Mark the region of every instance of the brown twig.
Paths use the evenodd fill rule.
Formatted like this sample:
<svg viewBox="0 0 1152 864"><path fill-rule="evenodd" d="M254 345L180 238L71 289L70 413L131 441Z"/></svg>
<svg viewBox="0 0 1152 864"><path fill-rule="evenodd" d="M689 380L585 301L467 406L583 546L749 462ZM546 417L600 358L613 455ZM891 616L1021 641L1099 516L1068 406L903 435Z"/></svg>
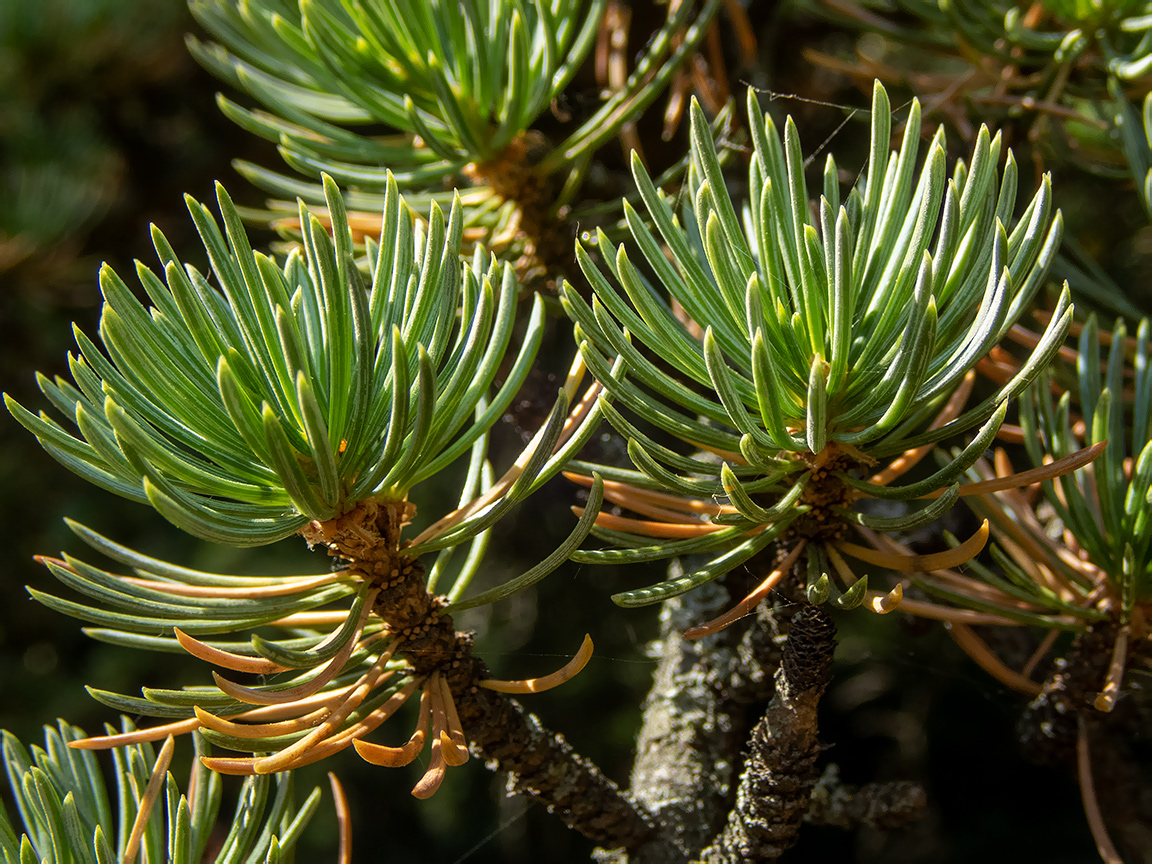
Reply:
<svg viewBox="0 0 1152 864"><path fill-rule="evenodd" d="M1124 864L1109 836L1098 802L1092 775L1091 759L1088 740L1087 725L1081 716L1078 723L1077 752L1077 772L1086 816L1100 855L1105 864Z"/></svg>

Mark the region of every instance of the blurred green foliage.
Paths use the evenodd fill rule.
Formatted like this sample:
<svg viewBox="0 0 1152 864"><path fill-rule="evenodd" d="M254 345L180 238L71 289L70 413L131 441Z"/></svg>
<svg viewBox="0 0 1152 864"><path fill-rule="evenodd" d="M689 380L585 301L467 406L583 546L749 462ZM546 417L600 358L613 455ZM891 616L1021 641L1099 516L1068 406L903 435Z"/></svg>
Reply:
<svg viewBox="0 0 1152 864"><path fill-rule="evenodd" d="M184 62L172 49L186 18L178 5L141 0L129 3L104 0L31 2L27 0L10 0L0 8L0 199L0 272L12 269L33 256L56 258L58 267L66 267L68 255L116 200L127 155L117 146L104 106L134 89L171 79Z"/></svg>

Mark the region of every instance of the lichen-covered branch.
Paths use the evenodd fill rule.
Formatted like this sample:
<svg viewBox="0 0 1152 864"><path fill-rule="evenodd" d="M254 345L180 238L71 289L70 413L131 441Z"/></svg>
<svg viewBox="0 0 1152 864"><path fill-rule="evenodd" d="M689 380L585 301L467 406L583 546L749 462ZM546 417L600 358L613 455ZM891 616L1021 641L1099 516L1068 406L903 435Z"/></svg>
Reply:
<svg viewBox="0 0 1152 864"><path fill-rule="evenodd" d="M515 700L505 695L478 687L455 697L462 725L475 753L486 759L490 768L509 773L509 792L529 795L542 803L568 825L593 841L604 846L631 848L641 845L652 833L652 827L634 803L590 761L576 753L561 735L547 729Z"/></svg>
<svg viewBox="0 0 1152 864"><path fill-rule="evenodd" d="M716 676L735 659L730 630L697 642L682 639L683 630L715 616L730 603L728 592L718 585L712 585L667 601L661 609L660 638L652 647L659 660L652 687L645 702L630 790L659 824L659 833L627 859L617 855L616 861L628 860L636 864L659 864L688 861L723 824L736 756L742 741L742 726L721 699Z"/></svg>
<svg viewBox="0 0 1152 864"><path fill-rule="evenodd" d="M881 829L889 829L902 827L924 815L927 803L927 795L919 784L907 781L878 782L857 786L840 782L838 766L829 764L812 790L810 805L804 821L810 824L835 826L847 829L855 829L865 825Z"/></svg>
<svg viewBox="0 0 1152 864"><path fill-rule="evenodd" d="M817 705L830 679L835 642L835 624L820 607L806 607L794 615L776 679L776 691L766 714L753 731L744 772L741 777L735 805L722 832L699 858L709 864L734 864L751 861L773 861L796 842L799 826L809 808L814 781L814 766L819 753L817 738Z"/></svg>

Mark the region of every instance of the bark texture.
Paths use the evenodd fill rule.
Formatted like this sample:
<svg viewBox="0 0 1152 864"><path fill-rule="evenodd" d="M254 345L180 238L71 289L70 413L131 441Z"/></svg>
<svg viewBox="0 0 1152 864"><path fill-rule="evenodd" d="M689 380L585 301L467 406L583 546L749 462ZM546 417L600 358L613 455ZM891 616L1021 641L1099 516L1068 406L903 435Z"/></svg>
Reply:
<svg viewBox="0 0 1152 864"><path fill-rule="evenodd" d="M508 772L508 792L529 795L542 803L568 825L595 842L611 847L637 847L652 834L653 828L633 802L591 762L576 753L560 734L549 731L514 699L480 687L473 687L455 698L462 725L476 755L486 759L491 769Z"/></svg>
<svg viewBox="0 0 1152 864"><path fill-rule="evenodd" d="M619 864L671 864L693 860L722 827L731 806L731 790L740 765L740 751L746 739L751 710L767 701L773 686L772 670L777 667L784 638L779 630L787 618L770 605L762 605L741 637L738 626L698 641L684 640L682 632L725 611L733 603L728 591L713 582L664 603L661 610L659 638L649 649L659 659L651 691L646 699L629 793L652 815L658 829L648 843L627 853L598 851L597 860ZM678 559L669 566L670 579L684 572Z"/></svg>
<svg viewBox="0 0 1152 864"><path fill-rule="evenodd" d="M732 659L731 639L724 639L725 634L694 642L681 638L685 629L721 613L729 602L728 593L719 585L711 584L665 603L661 611L661 639L652 646L659 659L652 688L644 704L644 719L637 744L637 756L631 778L631 791L660 825L659 835L629 858L617 857L616 861L629 860L638 864L671 864L689 860L694 851L700 849L723 821L727 808L727 796L733 773L733 759L740 745L738 724L720 698L714 681L718 667L726 670Z"/></svg>
<svg viewBox="0 0 1152 864"><path fill-rule="evenodd" d="M799 827L809 807L815 782L814 767L819 754L817 735L817 709L820 698L831 677L831 667L835 644L835 626L828 614L818 607L805 607L793 617L776 680L776 690L767 712L752 732L749 752L736 797L736 803L721 834L699 857L708 864L734 864L738 862L773 861L796 842Z"/></svg>
<svg viewBox="0 0 1152 864"><path fill-rule="evenodd" d="M1089 711L1092 700L1101 689L1111 657L1116 628L1107 621L1076 637L1067 656L1054 660L1052 672L1044 684L1042 692L1029 704L1022 717L1018 728L1025 754L1030 760L1039 764L1074 764L1079 718L1083 712L1088 719L1095 711Z"/></svg>
<svg viewBox="0 0 1152 864"><path fill-rule="evenodd" d="M509 790L536 798L571 827L597 843L611 847L636 847L652 834L652 826L641 811L593 763L577 754L561 735L548 730L513 698L479 686L479 682L492 677L483 661L474 656L472 634L456 630L451 616L443 612L447 599L427 592L424 565L409 559L399 545L400 531L412 515L412 507L405 502L393 503L365 502L353 511L326 523L313 523L304 535L310 544L325 543L331 555L345 560L349 571L379 590L371 611L400 639L398 653L424 678L439 672L447 683L470 750L487 761L489 768L509 773Z"/></svg>
<svg viewBox="0 0 1152 864"><path fill-rule="evenodd" d="M926 810L927 797L922 787L916 783L904 781L873 783L857 786L840 783L838 767L830 764L812 790L810 807L803 821L817 825L830 825L852 830L864 826L886 829L899 828L921 817Z"/></svg>

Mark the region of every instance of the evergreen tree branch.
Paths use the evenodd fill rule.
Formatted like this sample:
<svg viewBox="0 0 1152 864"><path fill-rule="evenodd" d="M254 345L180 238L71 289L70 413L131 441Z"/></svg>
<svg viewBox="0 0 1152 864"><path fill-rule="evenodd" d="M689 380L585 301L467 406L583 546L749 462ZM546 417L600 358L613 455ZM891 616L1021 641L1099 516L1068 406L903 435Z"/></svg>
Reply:
<svg viewBox="0 0 1152 864"><path fill-rule="evenodd" d="M835 646L835 626L828 614L819 607L806 607L794 615L780 667L776 674L776 692L764 717L753 730L748 757L727 826L699 858L709 864L775 860L796 842L799 825L809 808L814 780L813 769L819 753L817 738L817 709L820 697L830 680L832 657Z"/></svg>
<svg viewBox="0 0 1152 864"><path fill-rule="evenodd" d="M649 810L660 828L650 841L630 854L599 852L597 859L615 864L656 864L692 860L721 828L730 806L730 791L755 706L763 706L772 695L774 669L778 666L787 613L777 606L762 603L751 626L740 637L738 629L728 629L702 640L685 640L682 632L714 616L732 604L728 590L711 583L692 593L671 598L662 605L659 638L649 649L658 661L652 688L646 698L629 793ZM683 568L678 558L669 566L669 579L683 574Z"/></svg>
<svg viewBox="0 0 1152 864"><path fill-rule="evenodd" d="M644 841L652 830L645 816L593 762L577 754L561 735L547 729L515 700L482 684L492 677L483 661L473 655L471 634L455 630L451 615L440 612L443 600L427 592L422 566L410 565L386 583L388 590L377 603L374 611L397 633L404 637L401 652L419 675L442 674L449 688L464 734L476 754L486 759L490 768L509 773L509 792L534 796L571 827L596 842L611 847L635 847ZM354 532L342 533L331 551L347 557L353 569L364 572L366 579L383 578L385 573L396 572L389 543L369 542L360 545ZM392 536L397 519L388 508L379 508L376 524L361 525L370 540Z"/></svg>
<svg viewBox="0 0 1152 864"><path fill-rule="evenodd" d="M681 632L702 620L712 618L730 604L728 592L716 584L695 593L672 598L661 607L660 638L650 648L658 659L653 685L645 701L630 789L637 800L646 806L660 826L659 834L630 857L605 855L602 859L637 864L688 861L723 824L735 760L743 737L743 710L723 699L720 685L735 659L733 639L728 630L709 639L694 641L682 639ZM679 567L678 559L669 569L672 578Z"/></svg>
<svg viewBox="0 0 1152 864"><path fill-rule="evenodd" d="M457 702L461 723L475 753L488 760L489 768L508 772L508 793L528 795L538 800L573 829L603 846L632 848L641 845L653 832L645 813L590 761L576 753L561 735L547 729L515 700L496 692L482 688L473 689Z"/></svg>

